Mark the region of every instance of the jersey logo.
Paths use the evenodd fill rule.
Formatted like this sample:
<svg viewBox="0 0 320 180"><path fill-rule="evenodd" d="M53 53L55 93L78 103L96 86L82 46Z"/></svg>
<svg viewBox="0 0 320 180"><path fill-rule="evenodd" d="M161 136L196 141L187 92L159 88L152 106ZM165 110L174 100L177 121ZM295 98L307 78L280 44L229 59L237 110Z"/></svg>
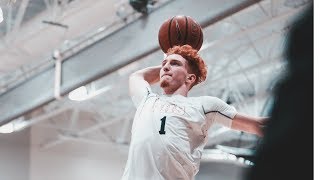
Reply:
<svg viewBox="0 0 320 180"><path fill-rule="evenodd" d="M170 113L178 115L184 115L186 114L185 109L185 107L181 107L176 105L177 104L173 104L163 101L162 101L158 99L154 104L153 107L153 111L156 111L154 110L165 113Z"/></svg>

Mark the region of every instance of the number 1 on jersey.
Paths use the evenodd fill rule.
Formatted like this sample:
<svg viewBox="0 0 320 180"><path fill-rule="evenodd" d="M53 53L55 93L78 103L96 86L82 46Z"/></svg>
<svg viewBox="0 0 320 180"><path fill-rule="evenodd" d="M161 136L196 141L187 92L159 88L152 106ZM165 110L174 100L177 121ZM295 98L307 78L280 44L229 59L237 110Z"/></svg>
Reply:
<svg viewBox="0 0 320 180"><path fill-rule="evenodd" d="M160 134L165 134L165 129L164 131L165 127L166 117L165 115L162 119L161 117L161 127L159 133Z"/></svg>

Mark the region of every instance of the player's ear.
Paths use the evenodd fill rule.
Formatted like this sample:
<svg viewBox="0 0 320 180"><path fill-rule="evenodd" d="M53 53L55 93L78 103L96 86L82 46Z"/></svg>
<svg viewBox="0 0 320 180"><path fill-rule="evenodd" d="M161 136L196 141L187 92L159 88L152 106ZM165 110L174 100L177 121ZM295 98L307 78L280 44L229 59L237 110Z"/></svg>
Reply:
<svg viewBox="0 0 320 180"><path fill-rule="evenodd" d="M186 81L190 84L194 84L194 83L196 80L196 75L194 74L188 74L187 77Z"/></svg>

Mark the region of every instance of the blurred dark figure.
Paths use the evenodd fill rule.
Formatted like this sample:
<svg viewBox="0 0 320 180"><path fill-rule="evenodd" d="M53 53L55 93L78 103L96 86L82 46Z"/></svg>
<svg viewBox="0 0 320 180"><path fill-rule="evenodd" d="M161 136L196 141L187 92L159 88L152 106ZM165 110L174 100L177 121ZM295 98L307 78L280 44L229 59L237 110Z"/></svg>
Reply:
<svg viewBox="0 0 320 180"><path fill-rule="evenodd" d="M298 180L306 180L313 179L313 87L313 3L305 11L296 18L288 35L287 44L285 52L288 60L288 72L285 77L278 81L274 94L274 103L271 112L271 117L265 130L265 135L255 157L254 164L247 175L246 180L285 180L289 179Z"/></svg>

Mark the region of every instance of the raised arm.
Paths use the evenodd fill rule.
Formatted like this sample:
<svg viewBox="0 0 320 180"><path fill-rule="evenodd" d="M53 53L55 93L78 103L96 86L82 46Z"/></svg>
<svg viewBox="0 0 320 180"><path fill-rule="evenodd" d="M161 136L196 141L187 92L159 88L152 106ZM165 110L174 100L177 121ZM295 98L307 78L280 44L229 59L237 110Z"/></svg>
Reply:
<svg viewBox="0 0 320 180"><path fill-rule="evenodd" d="M226 127L236 130L245 131L243 132L255 134L261 137L263 136L263 132L262 129L266 124L268 118L264 117L259 117L251 116L241 113L237 112L235 108L229 105L220 99L215 97L205 96L204 96L200 99L202 99L203 108L206 115L208 119L211 119L220 124ZM210 117L212 116L213 118Z"/></svg>
<svg viewBox="0 0 320 180"><path fill-rule="evenodd" d="M249 133L255 134L261 137L263 136L263 133L262 128L265 126L268 119L267 117L260 117L250 116L245 114L239 113L238 112L232 120L231 129L243 131Z"/></svg>
<svg viewBox="0 0 320 180"><path fill-rule="evenodd" d="M139 70L131 74L129 78L129 92L136 107L143 98L145 96L150 92L150 85L151 85L158 82L160 79L159 75L161 67L162 66L155 66L151 67L148 67L144 69Z"/></svg>

